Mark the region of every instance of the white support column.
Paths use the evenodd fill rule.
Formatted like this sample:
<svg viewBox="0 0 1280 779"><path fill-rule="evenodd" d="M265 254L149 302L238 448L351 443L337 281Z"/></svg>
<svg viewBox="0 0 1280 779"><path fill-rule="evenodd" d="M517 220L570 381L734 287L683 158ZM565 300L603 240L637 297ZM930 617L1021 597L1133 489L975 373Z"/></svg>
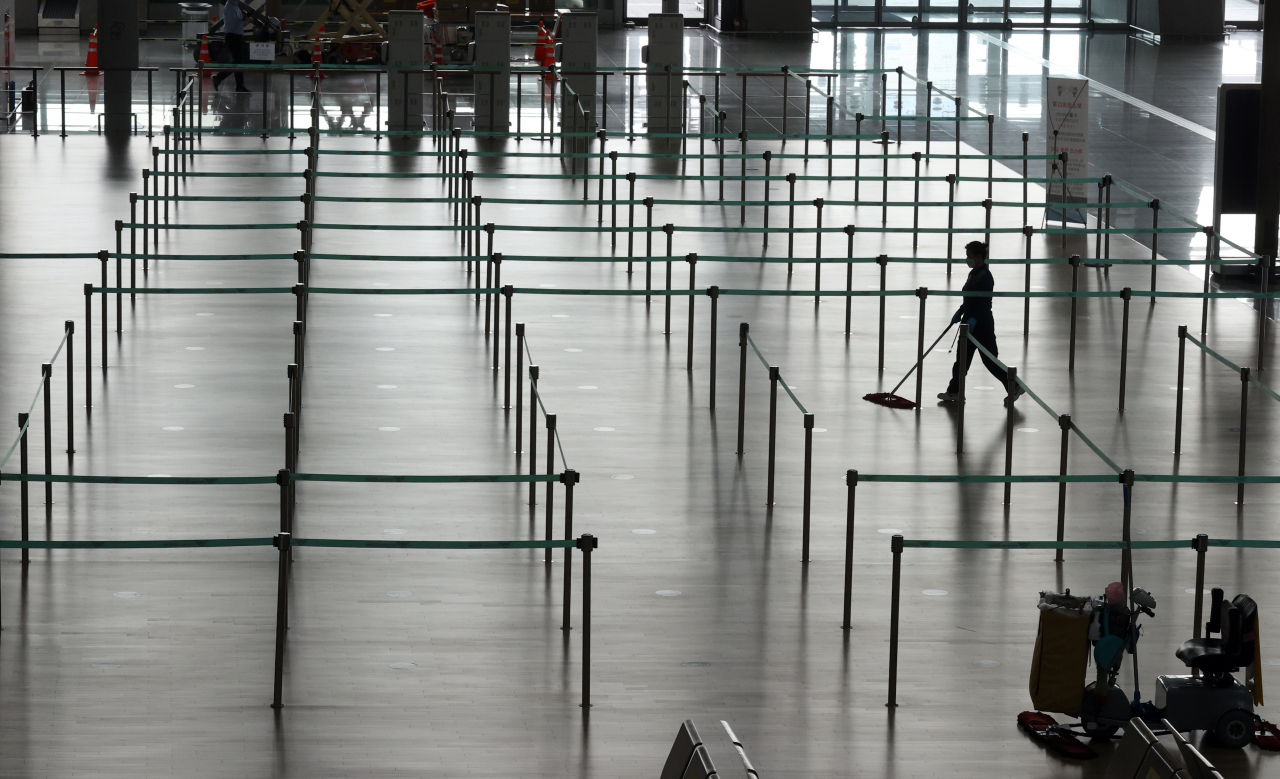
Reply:
<svg viewBox="0 0 1280 779"><path fill-rule="evenodd" d="M393 10L388 13L388 130L423 130L423 76L420 71L424 67L425 57L424 31L425 17L419 10L408 11Z"/></svg>
<svg viewBox="0 0 1280 779"><path fill-rule="evenodd" d="M474 130L482 132L507 132L510 127L510 64L511 18L509 13L477 11L475 25L473 90L475 97Z"/></svg>
<svg viewBox="0 0 1280 779"><path fill-rule="evenodd" d="M646 77L648 132L672 133L679 132L681 117L681 101L683 78L684 44L684 19L682 14L649 14L648 23L648 41L645 60L649 73ZM669 76L666 71L667 65L672 69Z"/></svg>

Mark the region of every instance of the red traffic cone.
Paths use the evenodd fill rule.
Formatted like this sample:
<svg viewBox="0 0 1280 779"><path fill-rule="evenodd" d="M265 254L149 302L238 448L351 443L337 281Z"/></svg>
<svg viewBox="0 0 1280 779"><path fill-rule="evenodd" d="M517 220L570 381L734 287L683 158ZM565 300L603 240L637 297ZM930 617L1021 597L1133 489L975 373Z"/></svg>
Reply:
<svg viewBox="0 0 1280 779"><path fill-rule="evenodd" d="M201 35L201 46L199 56L199 62L207 64L211 64L211 59L207 39L207 35Z"/></svg>
<svg viewBox="0 0 1280 779"><path fill-rule="evenodd" d="M85 66L86 70L81 72L81 75L99 75L98 64L97 37L97 26L95 26L92 31L90 36L88 52Z"/></svg>
<svg viewBox="0 0 1280 779"><path fill-rule="evenodd" d="M541 65L544 60L546 32L543 21L539 21L536 42L533 55L533 60L535 64Z"/></svg>
<svg viewBox="0 0 1280 779"><path fill-rule="evenodd" d="M323 57L321 44L318 38L314 43L311 63L312 67L312 71L309 75L310 78L314 79L318 78L323 79L328 77L318 69L323 63Z"/></svg>

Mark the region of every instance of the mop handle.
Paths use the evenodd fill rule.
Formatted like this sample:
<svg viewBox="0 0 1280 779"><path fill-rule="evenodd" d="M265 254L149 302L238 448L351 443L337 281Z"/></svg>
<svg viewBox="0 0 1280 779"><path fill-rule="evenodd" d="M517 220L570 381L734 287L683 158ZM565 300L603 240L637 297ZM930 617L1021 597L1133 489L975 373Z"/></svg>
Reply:
<svg viewBox="0 0 1280 779"><path fill-rule="evenodd" d="M955 322L948 324L947 328L943 331L928 349L917 363L912 366L912 367L897 385L893 389L889 394L896 394L896 392L905 382L921 363L951 329Z"/></svg>

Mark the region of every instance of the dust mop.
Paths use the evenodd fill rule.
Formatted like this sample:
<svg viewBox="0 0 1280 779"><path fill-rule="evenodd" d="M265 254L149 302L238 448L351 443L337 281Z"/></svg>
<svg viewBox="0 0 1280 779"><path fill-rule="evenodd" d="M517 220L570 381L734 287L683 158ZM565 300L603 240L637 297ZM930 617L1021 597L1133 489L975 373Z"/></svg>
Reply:
<svg viewBox="0 0 1280 779"><path fill-rule="evenodd" d="M922 356L920 361L915 364L889 393L872 393L864 395L863 399L870 402L892 408L905 409L911 409L917 407L915 402L895 394L897 391L920 365L920 364L953 327L954 323L950 323Z"/></svg>

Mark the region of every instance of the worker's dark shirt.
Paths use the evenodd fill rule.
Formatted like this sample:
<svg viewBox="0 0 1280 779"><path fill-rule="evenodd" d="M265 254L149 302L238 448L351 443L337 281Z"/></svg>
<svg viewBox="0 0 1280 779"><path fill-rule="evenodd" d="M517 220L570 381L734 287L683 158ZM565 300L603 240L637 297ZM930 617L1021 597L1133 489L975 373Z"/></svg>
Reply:
<svg viewBox="0 0 1280 779"><path fill-rule="evenodd" d="M964 322L971 318L976 319L980 326L993 324L992 309L992 298L988 295L965 296L961 305L953 318L953 322ZM963 287L964 292L992 292L994 288L994 280L988 265L984 264L971 270Z"/></svg>

